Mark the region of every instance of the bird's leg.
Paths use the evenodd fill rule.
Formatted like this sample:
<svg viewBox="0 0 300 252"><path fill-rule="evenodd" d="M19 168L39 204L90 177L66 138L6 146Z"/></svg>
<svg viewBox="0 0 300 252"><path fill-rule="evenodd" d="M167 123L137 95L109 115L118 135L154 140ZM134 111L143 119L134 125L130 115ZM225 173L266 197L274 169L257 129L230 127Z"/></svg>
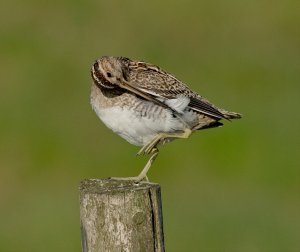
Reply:
<svg viewBox="0 0 300 252"><path fill-rule="evenodd" d="M150 158L139 175L137 177L137 181L142 181L140 180L146 179L148 182L147 173L149 170L151 166L155 160L157 156L159 151L158 150L157 148L153 148L151 152L152 152L152 154Z"/></svg>
<svg viewBox="0 0 300 252"><path fill-rule="evenodd" d="M149 143L143 146L137 154L137 155L146 154L150 154L153 148L155 148L159 142L163 139L172 138L188 138L191 134L192 133L191 129L187 128L185 130L181 132L167 133L160 133L153 138Z"/></svg>
<svg viewBox="0 0 300 252"><path fill-rule="evenodd" d="M156 147L156 146L159 142L161 138L160 134L159 134L155 136L150 142L146 144L141 148L137 154L138 155L146 154L150 154L153 148Z"/></svg>
<svg viewBox="0 0 300 252"><path fill-rule="evenodd" d="M137 182L139 182L145 179L147 181L149 181L147 177L147 173L158 154L158 150L157 148L153 148L151 152L152 154L150 158L139 175L135 177L111 177L111 179L118 180L131 180Z"/></svg>
<svg viewBox="0 0 300 252"><path fill-rule="evenodd" d="M158 154L158 150L156 147L159 142L163 139L172 138L188 138L191 134L192 133L191 129L188 129L188 128L181 132L167 133L160 133L156 136L155 136L153 140L144 146L142 148L137 154L137 155L144 154L151 154L150 158L139 175L136 177L127 177L123 178L119 177L114 177L111 179L122 180L132 180L136 182L139 182L144 179L148 180L146 175L152 164L156 158Z"/></svg>

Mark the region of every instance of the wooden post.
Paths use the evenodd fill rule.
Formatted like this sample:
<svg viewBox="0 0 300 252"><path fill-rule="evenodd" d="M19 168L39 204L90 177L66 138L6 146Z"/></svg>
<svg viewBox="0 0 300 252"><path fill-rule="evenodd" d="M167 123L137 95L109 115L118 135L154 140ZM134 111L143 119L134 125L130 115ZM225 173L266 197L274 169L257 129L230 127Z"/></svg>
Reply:
<svg viewBox="0 0 300 252"><path fill-rule="evenodd" d="M82 247L83 252L120 251L127 251L164 252L164 247L162 212L160 185L148 182L141 182L137 184L131 181L124 180L104 179L89 179L81 181L80 188L80 211L81 225Z"/></svg>

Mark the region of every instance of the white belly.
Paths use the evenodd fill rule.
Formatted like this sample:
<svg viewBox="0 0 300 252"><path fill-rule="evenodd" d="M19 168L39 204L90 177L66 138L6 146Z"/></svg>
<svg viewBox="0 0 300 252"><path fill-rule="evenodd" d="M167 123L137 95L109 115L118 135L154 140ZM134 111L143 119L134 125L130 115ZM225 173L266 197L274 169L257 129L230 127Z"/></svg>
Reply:
<svg viewBox="0 0 300 252"><path fill-rule="evenodd" d="M92 104L95 111L98 116L108 128L109 128L132 144L139 146L142 146L151 141L158 133L163 132L172 132L184 129L184 124L178 119L173 117L171 112L164 109L163 113L160 114L160 116L155 116L155 114L151 114L151 109L148 110L148 114L143 116L139 113L138 113L127 107L109 107L103 108L96 105ZM152 110L155 111L154 107Z"/></svg>

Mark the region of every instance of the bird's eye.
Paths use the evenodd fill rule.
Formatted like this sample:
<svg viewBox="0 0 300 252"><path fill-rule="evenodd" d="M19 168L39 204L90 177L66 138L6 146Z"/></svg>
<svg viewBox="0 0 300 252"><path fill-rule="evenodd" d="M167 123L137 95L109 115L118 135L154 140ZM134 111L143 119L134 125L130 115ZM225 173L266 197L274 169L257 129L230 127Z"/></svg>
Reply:
<svg viewBox="0 0 300 252"><path fill-rule="evenodd" d="M113 76L112 75L110 72L105 73L107 74L107 78L108 76L109 78Z"/></svg>

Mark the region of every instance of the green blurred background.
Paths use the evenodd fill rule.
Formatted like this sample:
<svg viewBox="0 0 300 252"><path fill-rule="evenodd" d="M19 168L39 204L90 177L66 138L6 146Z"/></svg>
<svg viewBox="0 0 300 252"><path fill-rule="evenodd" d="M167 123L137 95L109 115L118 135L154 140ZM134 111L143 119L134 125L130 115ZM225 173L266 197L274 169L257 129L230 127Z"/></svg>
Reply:
<svg viewBox="0 0 300 252"><path fill-rule="evenodd" d="M188 140L179 140L161 148L160 156L150 171L149 178L162 186L164 226L167 251L300 251L300 186L299 137L300 121L299 115L300 45L300 2L292 0L280 1L257 0L253 1L230 0L202 1L94 1L64 1L10 0L1 3L0 14L0 117L0 252L25 251L81 251L79 221L78 184L81 179L114 176L136 176L147 159L134 157L139 148L129 144L106 128L96 116L89 105L90 79L90 66L95 59L103 55L120 55L153 63L172 73L220 107L243 113L244 119L227 123L221 128L198 132Z"/></svg>

